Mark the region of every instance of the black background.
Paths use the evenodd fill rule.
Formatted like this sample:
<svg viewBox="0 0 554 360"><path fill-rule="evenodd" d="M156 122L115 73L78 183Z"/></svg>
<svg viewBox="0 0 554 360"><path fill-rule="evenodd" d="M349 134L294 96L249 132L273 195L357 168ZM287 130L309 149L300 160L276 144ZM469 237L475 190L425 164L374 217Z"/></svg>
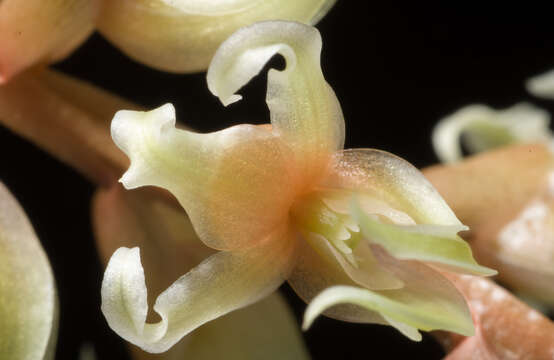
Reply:
<svg viewBox="0 0 554 360"><path fill-rule="evenodd" d="M372 147L390 151L421 167L436 162L430 143L430 132L436 120L469 103L478 102L501 108L522 100L531 101L552 111L554 104L536 99L525 93L523 82L526 78L554 67L554 27L548 9L503 6L492 10L470 5L458 6L441 4L409 5L390 2L386 5L367 1L339 0L337 5L319 25L324 44L322 60L324 74L341 102L347 129L346 148ZM99 309L100 284L103 271L95 251L89 216L89 202L94 186L72 170L7 130L0 128L0 178L12 190L27 212L50 258L57 282L61 306L61 315L57 359L75 359L82 342L92 342L99 359L126 359L124 343L107 326ZM149 69L128 59L96 33L69 58L55 67L80 78L85 79L150 108L169 102L175 103L180 121L201 131L217 130L238 123L266 123L269 118L265 103L265 76L261 75L243 89L244 101L225 108L208 92L204 74L182 75L168 74ZM441 348L427 335L421 343L412 343L392 329L381 326L350 324L320 317L304 337L314 359L352 359L356 358L389 359L440 359L443 355ZM300 321L305 306L285 284L282 289Z"/></svg>

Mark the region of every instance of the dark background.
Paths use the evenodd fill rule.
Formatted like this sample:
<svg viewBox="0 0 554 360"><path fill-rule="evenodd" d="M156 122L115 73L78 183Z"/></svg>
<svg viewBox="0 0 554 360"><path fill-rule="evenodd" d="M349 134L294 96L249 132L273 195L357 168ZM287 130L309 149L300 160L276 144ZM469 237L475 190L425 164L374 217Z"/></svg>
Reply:
<svg viewBox="0 0 554 360"><path fill-rule="evenodd" d="M372 147L390 151L421 167L436 162L430 143L430 133L434 123L440 118L469 103L478 102L498 107L509 106L521 100L531 101L549 110L554 110L554 104L536 99L525 93L523 82L526 78L554 67L554 27L548 9L503 6L490 11L478 6L434 4L425 6L391 3L387 5L364 1L339 0L337 5L318 25L324 40L322 60L324 74L341 102L347 127L346 148ZM95 251L89 216L89 202L94 186L69 168L7 130L0 128L0 179L12 190L27 212L50 258L57 282L61 306L61 315L57 359L75 359L83 342L92 342L99 359L125 359L126 346L107 326L99 309L100 284L103 270ZM211 131L239 123L265 123L269 118L265 103L265 76L259 76L243 90L245 100L226 109L208 92L204 74L184 75L168 74L149 69L128 59L95 33L76 53L55 68L92 82L150 108L169 102L176 104L178 118L184 123L201 131ZM375 325L349 324L321 317L304 336L313 359L387 358L440 359L443 355L441 348L427 335L421 343L414 343L403 337L393 329ZM305 306L285 284L282 289L300 321Z"/></svg>

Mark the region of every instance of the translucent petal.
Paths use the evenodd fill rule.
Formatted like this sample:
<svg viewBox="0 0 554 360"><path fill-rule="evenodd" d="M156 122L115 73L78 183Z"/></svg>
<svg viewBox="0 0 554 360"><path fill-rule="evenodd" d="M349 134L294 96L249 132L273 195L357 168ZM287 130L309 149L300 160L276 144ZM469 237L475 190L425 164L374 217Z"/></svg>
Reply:
<svg viewBox="0 0 554 360"><path fill-rule="evenodd" d="M128 161L124 154L114 145L109 132L109 122L116 110L122 107L134 108L138 107L118 97L84 82L51 70L41 69L36 71L27 71L8 83L0 87L0 123L28 139L78 170L96 183L107 185L117 179L128 166ZM31 98L32 106L28 105Z"/></svg>
<svg viewBox="0 0 554 360"><path fill-rule="evenodd" d="M542 98L550 99L554 99L554 70L550 70L544 73L534 76L527 80L525 84L527 91L536 96Z"/></svg>
<svg viewBox="0 0 554 360"><path fill-rule="evenodd" d="M42 62L51 62L59 60L67 55L82 42L93 31L94 21L99 10L100 0L60 0L54 1L32 0L2 0L0 4L0 43L2 47L0 54L0 84L31 65Z"/></svg>
<svg viewBox="0 0 554 360"><path fill-rule="evenodd" d="M298 191L299 182L290 164L290 152L277 136L263 126L241 125L208 134L199 134L175 128L175 114L172 106L168 104L150 112L119 111L112 122L112 136L115 142L131 159L131 166L120 180L127 189L147 185L156 185L167 189L175 195L189 215L198 235L208 246L219 249L230 249L254 245L287 219L287 213L294 196Z"/></svg>
<svg viewBox="0 0 554 360"><path fill-rule="evenodd" d="M299 254L296 265L288 279L290 285L302 300L308 303L323 290L331 286L340 285L358 286L360 285L353 281L343 269L338 261L332 258L332 253L329 254L324 252L328 246L320 242L314 242L312 238L312 245L303 240L298 242L298 252ZM381 315L373 311L369 311L361 307L350 305L340 305L330 309L325 312L326 316L345 321L384 324L389 324ZM314 246L321 246L321 248L314 248Z"/></svg>
<svg viewBox="0 0 554 360"><path fill-rule="evenodd" d="M529 200L548 185L548 174L552 171L553 163L552 154L546 145L515 145L490 151L468 158L462 162L446 166L433 166L422 171L446 200L461 220L472 229L477 229L477 227L486 224L503 212L512 212L517 211L527 204Z"/></svg>
<svg viewBox="0 0 554 360"><path fill-rule="evenodd" d="M277 53L282 55L286 61L286 68L282 71L271 69L268 74L268 88L266 100L271 114L271 121L274 131L285 139L292 149L301 169L315 169L326 164L328 155L332 152L343 148L344 140L344 122L340 105L333 91L324 79L320 65L321 39L319 32L315 28L292 22L271 21L252 25L241 29L235 33L221 45L213 59L207 74L209 89L226 105L242 99L234 93L260 71L269 59Z"/></svg>
<svg viewBox="0 0 554 360"><path fill-rule="evenodd" d="M336 0L306 0L292 1L264 0L144 0L105 1L98 24L99 30L113 43L129 56L137 61L158 69L175 72L191 72L205 70L217 48L223 41L239 28L259 21L277 19L296 21L312 24L317 22L331 7Z"/></svg>
<svg viewBox="0 0 554 360"><path fill-rule="evenodd" d="M1 182L0 185L0 317L2 325L0 329L0 359L53 359L57 334L57 299L53 275L46 255L23 210Z"/></svg>
<svg viewBox="0 0 554 360"><path fill-rule="evenodd" d="M193 231L191 223L180 207L148 189L126 191L115 184L112 188L99 190L94 197L93 206L93 221L96 239L102 256L106 264L116 248L140 246L142 254L141 262L148 271L148 303L153 303L158 295L172 283L177 277L198 264L213 252L201 242ZM307 359L307 353L303 344L296 320L279 294L275 293L260 302L213 320L196 330L164 354L164 359L183 359L208 360L221 358L241 360L246 359ZM134 359L152 359L150 355L133 346ZM271 332L267 332L267 324L271 324Z"/></svg>
<svg viewBox="0 0 554 360"><path fill-rule="evenodd" d="M393 289L402 288L404 284L401 280L395 277L392 273L381 267L373 255L367 244L361 243L353 250L353 255L356 259L357 267L350 264L339 251L334 248L323 236L316 234L310 234L306 239L313 249L328 262L338 262L345 273L349 276L352 281L361 286L371 289Z"/></svg>
<svg viewBox="0 0 554 360"><path fill-rule="evenodd" d="M372 243L380 245L396 258L404 260L418 260L432 263L446 270L479 275L494 275L498 272L479 265L473 258L469 245L457 235L457 232L464 229L457 226L425 225L397 225L384 223L367 215L361 208L357 200L353 200L352 213L357 221L365 238Z"/></svg>
<svg viewBox="0 0 554 360"><path fill-rule="evenodd" d="M553 136L549 129L550 117L549 113L528 103L521 103L503 110L496 110L484 105L469 105L457 111L453 114L441 120L434 129L432 138L435 151L442 162L454 162L459 160L463 157L461 144L462 140L471 154L514 143L547 142Z"/></svg>
<svg viewBox="0 0 554 360"><path fill-rule="evenodd" d="M459 229L463 226L440 195L421 173L421 172L404 160L387 152L371 149L354 149L341 151L335 154L329 175L322 181L321 186L331 189L349 189L361 193L364 198L368 197L386 205L397 212L402 212L408 215L416 224L427 224L453 226Z"/></svg>
<svg viewBox="0 0 554 360"><path fill-rule="evenodd" d="M286 230L281 228L265 239L263 245L243 252L221 252L211 256L179 279L159 296L154 305L154 309L163 319L157 323L145 323L148 309L145 280L138 249L120 248L114 254L107 267L102 285L102 310L111 328L124 338L147 351L156 353L165 351L190 332L205 323L229 312L256 302L277 288L288 275L294 259L294 237Z"/></svg>
<svg viewBox="0 0 554 360"><path fill-rule="evenodd" d="M451 283L435 271L422 264L406 261L400 263L381 251L375 251L380 261L394 271L397 276L404 281L405 287L401 289L376 291L350 286L336 286L326 289L311 301L305 313L303 328L308 328L317 316L330 307L340 304L353 304L379 313L392 321L393 326L398 322L403 324L400 331L414 340L419 338L412 329L415 328L427 331L438 329L442 329L472 336L474 330L470 315L464 300Z"/></svg>

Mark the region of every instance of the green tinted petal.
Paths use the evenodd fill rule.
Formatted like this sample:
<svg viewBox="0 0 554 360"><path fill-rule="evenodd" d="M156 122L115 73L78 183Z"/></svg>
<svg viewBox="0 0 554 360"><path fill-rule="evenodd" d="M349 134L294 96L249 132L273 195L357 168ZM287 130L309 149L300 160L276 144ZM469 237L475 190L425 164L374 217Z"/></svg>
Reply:
<svg viewBox="0 0 554 360"><path fill-rule="evenodd" d="M371 311L376 311L384 315L386 319L391 319L393 326L401 323L398 330L413 340L418 341L422 338L416 334L415 328L427 331L441 329L456 332L468 336L474 335L473 325L468 311L464 314L453 308L452 305L440 300L434 301L418 294L412 293L408 290L394 290L394 297L386 293L348 286L334 286L325 290L312 300L305 312L303 328L308 329L316 317L327 309L333 306L347 303L363 307Z"/></svg>
<svg viewBox="0 0 554 360"><path fill-rule="evenodd" d="M57 300L54 280L52 272L46 256L35 234L29 221L20 206L4 186L0 182L0 342L0 358L14 360L53 359L57 334Z"/></svg>
<svg viewBox="0 0 554 360"><path fill-rule="evenodd" d="M383 249L373 246L372 250L380 263L387 269L404 282L405 286L401 289L385 290L371 290L350 286L333 286L323 291L310 302L305 314L303 327L307 328L319 314L336 305L345 304L355 305L363 308L370 312L376 312L386 320L391 319L390 325L403 324L398 330L415 340L419 339L414 329L429 331L439 329L456 332L468 336L473 334L474 330L469 310L463 297L452 283L435 270L417 261L400 261L389 255Z"/></svg>
<svg viewBox="0 0 554 360"><path fill-rule="evenodd" d="M462 239L456 235L458 231L467 229L467 227L459 226L423 225L403 225L387 224L369 216L363 211L355 199L352 204L352 214L358 222L362 233L369 242L380 245L386 249L390 254L399 259L409 259L429 262L448 270L477 275L494 275L498 272L479 265L473 258L469 245Z"/></svg>

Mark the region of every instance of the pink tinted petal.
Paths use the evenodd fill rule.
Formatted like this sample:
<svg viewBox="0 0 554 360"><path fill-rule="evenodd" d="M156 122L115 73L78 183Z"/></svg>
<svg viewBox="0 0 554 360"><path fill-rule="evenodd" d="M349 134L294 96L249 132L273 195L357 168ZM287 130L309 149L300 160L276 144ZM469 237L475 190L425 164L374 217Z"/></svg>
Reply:
<svg viewBox="0 0 554 360"><path fill-rule="evenodd" d="M50 1L36 0L2 0L0 4L0 84L31 65L38 63L47 63L59 60L67 55L82 42L93 31L94 21L99 10L100 0L54 0Z"/></svg>
<svg viewBox="0 0 554 360"><path fill-rule="evenodd" d="M461 343L462 349L454 350L452 359L462 359L457 355L493 354L496 359L522 359L526 360L539 359L552 359L554 355L554 324L547 318L518 300L508 292L489 280L471 276L460 276L451 274L447 275L464 295L468 302L477 328L477 340L471 340L467 343ZM476 358L481 360L489 359L486 357Z"/></svg>

